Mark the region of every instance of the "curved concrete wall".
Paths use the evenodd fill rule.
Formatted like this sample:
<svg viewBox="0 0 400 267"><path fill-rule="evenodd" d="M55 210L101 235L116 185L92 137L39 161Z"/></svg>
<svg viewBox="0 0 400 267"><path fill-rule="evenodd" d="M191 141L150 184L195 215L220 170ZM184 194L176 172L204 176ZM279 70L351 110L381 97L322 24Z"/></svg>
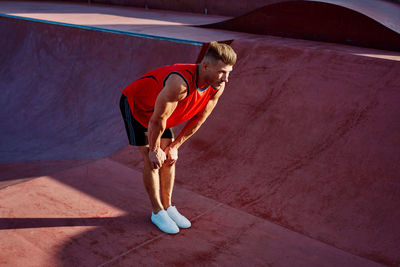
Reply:
<svg viewBox="0 0 400 267"><path fill-rule="evenodd" d="M254 40L234 40L232 46L237 50L239 60L232 73L227 87L211 118L188 143L180 154L182 159L178 166L177 181L189 189L222 202L356 254L393 266L400 264L398 251L400 236L398 229L400 212L397 207L400 202L400 153L400 105L400 60L378 59L323 48L303 47L302 42L282 41L276 43L261 38Z"/></svg>
<svg viewBox="0 0 400 267"><path fill-rule="evenodd" d="M347 3L342 3L338 1L287 1L268 5L244 15L225 21L203 26L213 28L264 35L271 35L290 38L303 39L336 43L340 43L386 50L400 51L400 10L400 6L387 3L374 3L355 1L354 0Z"/></svg>
<svg viewBox="0 0 400 267"><path fill-rule="evenodd" d="M0 17L1 46L0 65L8 67L0 69L0 86L2 93L0 100L0 134L1 138L0 162L46 160L100 157L108 155L126 144L126 138L118 107L120 92L125 86L151 68L177 62L195 62L201 49L201 45L193 45L160 40L134 37L130 36L22 20L10 18ZM163 57L159 56L161 50Z"/></svg>

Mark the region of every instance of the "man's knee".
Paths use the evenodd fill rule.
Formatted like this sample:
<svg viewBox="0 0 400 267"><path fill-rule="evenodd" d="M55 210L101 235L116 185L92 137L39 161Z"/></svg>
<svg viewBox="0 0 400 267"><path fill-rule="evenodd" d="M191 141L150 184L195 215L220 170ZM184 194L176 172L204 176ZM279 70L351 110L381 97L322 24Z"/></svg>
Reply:
<svg viewBox="0 0 400 267"><path fill-rule="evenodd" d="M160 143L161 149L165 151L165 150L173 141L173 139L165 138L161 138L161 142Z"/></svg>
<svg viewBox="0 0 400 267"><path fill-rule="evenodd" d="M139 146L138 148L139 150L145 165L150 165L149 152L149 147L147 146Z"/></svg>

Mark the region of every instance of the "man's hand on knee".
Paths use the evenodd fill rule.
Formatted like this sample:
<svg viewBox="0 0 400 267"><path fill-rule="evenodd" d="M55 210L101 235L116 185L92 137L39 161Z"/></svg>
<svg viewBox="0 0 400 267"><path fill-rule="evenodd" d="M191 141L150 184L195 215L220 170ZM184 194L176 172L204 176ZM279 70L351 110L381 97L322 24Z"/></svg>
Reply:
<svg viewBox="0 0 400 267"><path fill-rule="evenodd" d="M176 147L172 146L168 146L165 150L165 153L167 156L166 164L171 165L175 164L178 158L178 149Z"/></svg>
<svg viewBox="0 0 400 267"><path fill-rule="evenodd" d="M153 169L159 169L164 163L166 159L166 153L160 148L156 149L156 151L150 150L149 151L149 159Z"/></svg>

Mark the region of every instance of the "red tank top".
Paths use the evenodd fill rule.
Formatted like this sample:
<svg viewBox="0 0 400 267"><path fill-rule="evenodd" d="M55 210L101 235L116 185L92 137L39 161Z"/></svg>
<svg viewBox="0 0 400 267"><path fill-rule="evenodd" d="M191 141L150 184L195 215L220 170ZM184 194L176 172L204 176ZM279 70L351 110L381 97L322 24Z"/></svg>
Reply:
<svg viewBox="0 0 400 267"><path fill-rule="evenodd" d="M156 99L161 90L163 89L166 81L171 74L176 74L182 77L187 85L187 96L183 100L179 101L177 107L168 119L166 127L170 128L188 120L194 116L203 109L211 97L216 94L217 90L210 86L201 89L197 87L198 73L198 65L194 64L175 64L162 67L154 70L147 73L137 80L126 87L122 92L127 97L134 118L145 127L148 128L148 124L153 113Z"/></svg>

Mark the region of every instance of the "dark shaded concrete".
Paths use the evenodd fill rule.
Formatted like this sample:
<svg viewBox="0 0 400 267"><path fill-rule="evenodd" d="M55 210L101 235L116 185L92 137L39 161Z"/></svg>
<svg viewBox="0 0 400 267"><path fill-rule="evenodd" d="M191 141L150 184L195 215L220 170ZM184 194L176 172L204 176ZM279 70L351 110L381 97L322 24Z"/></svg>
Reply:
<svg viewBox="0 0 400 267"><path fill-rule="evenodd" d="M244 15L226 21L204 26L205 27L235 31L310 40L338 43L396 51L400 51L400 5L389 3L382 1L366 1L354 0L349 2L339 1L285 1L280 3L270 4Z"/></svg>
<svg viewBox="0 0 400 267"><path fill-rule="evenodd" d="M201 48L199 45L188 45L159 40L140 38L125 35L80 29L36 22L28 22L16 19L0 17L2 37L0 43L2 50L0 64L8 67L0 69L1 75L0 85L3 94L0 100L1 110L0 119L1 139L0 162L55 160L103 157L126 144L124 129L119 117L119 99L121 89L150 68L156 67L175 62L194 62ZM167 56L155 56L159 51Z"/></svg>

